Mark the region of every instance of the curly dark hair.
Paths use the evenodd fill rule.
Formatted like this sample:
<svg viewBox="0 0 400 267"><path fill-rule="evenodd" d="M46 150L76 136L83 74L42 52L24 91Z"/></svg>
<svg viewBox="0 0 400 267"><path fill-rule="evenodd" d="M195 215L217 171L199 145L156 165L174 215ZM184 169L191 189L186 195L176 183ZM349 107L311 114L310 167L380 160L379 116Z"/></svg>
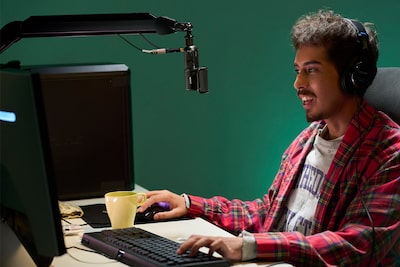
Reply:
<svg viewBox="0 0 400 267"><path fill-rule="evenodd" d="M342 75L360 56L361 49L360 41L357 35L357 28L350 20L330 10L319 10L318 12L309 14L299 18L292 28L291 37L293 45L296 50L304 45L323 46L327 49L328 57L336 67L338 73ZM375 71L371 73L375 76L376 67L379 51L378 50L378 42L376 30L374 24L370 23L364 23L363 25L369 37L369 42L368 63Z"/></svg>

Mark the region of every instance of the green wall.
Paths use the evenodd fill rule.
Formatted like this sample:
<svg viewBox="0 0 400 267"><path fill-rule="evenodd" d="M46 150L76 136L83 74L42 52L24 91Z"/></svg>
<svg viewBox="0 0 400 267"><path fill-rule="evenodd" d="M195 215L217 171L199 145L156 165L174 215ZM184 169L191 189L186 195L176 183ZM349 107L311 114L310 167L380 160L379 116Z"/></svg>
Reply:
<svg viewBox="0 0 400 267"><path fill-rule="evenodd" d="M195 92L185 92L183 73L183 54L172 54L155 56L142 54L117 37L107 36L92 37L23 39L0 55L0 62L18 59L25 65L35 64L105 62L126 63L132 70L134 142L136 182L150 189L169 189L178 193L185 192L207 196L223 195L229 198L251 199L262 196L270 185L278 167L281 155L290 142L306 125L303 111L294 91L293 51L290 41L290 30L293 23L300 15L325 7L329 7L346 16L376 23L381 43L379 66L399 66L400 21L399 16L400 4L399 0L371 1L360 0L310 1L208 1L181 1L75 0L71 1L29 0L0 0L0 21L2 26L11 21L22 20L34 15L150 12L157 16L168 16L179 21L191 21L194 26L195 43L200 51L200 64L209 68L209 94L201 95ZM163 47L182 47L184 43L184 32L166 36L148 35L149 39ZM132 35L127 39L143 48L151 48L140 36ZM100 130L108 125L99 125Z"/></svg>

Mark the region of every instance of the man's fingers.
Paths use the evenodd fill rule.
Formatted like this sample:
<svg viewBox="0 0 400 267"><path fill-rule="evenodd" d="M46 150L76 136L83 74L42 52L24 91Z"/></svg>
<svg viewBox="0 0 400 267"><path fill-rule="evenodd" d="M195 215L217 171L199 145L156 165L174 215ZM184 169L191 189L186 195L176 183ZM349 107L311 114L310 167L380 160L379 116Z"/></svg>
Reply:
<svg viewBox="0 0 400 267"><path fill-rule="evenodd" d="M242 253L241 251L243 242L243 238L233 237L223 237L207 236L193 235L182 244L177 251L178 254L183 254L187 251L190 251L188 256L195 257L200 249L201 248L206 246L209 250L209 255L211 255L215 252L219 253L222 257L232 260L240 260L242 257Z"/></svg>
<svg viewBox="0 0 400 267"><path fill-rule="evenodd" d="M167 220L173 218L181 217L183 216L183 212L181 212L177 209L173 209L169 211L165 211L157 213L154 216L154 220L158 221L159 220Z"/></svg>
<svg viewBox="0 0 400 267"><path fill-rule="evenodd" d="M177 251L177 254L183 254L190 249L192 254L193 247L192 249L194 243L196 242L199 237L200 236L192 235L186 241L181 244Z"/></svg>
<svg viewBox="0 0 400 267"><path fill-rule="evenodd" d="M216 252L222 256L225 256L226 251L225 251L226 249L223 242L222 243L222 239L216 239L210 244L209 249L209 255L213 255L215 251Z"/></svg>
<svg viewBox="0 0 400 267"><path fill-rule="evenodd" d="M143 212L152 205L158 202L165 202L168 196L168 194L169 192L165 190L155 190L157 191L152 191L146 192L146 194L147 200L139 207L138 212Z"/></svg>
<svg viewBox="0 0 400 267"><path fill-rule="evenodd" d="M189 257L193 257L197 256L198 252L202 247L206 247L209 248L209 254L211 255L215 252L219 253L223 251L223 243L221 239L214 237L201 236L193 235L183 243L177 251L178 254L183 254L187 251L190 250Z"/></svg>

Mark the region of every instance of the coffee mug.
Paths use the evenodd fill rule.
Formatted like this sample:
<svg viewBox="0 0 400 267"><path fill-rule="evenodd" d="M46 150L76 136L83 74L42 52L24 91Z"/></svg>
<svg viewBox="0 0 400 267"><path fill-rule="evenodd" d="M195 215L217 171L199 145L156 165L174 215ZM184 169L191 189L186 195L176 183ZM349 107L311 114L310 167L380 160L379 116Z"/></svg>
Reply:
<svg viewBox="0 0 400 267"><path fill-rule="evenodd" d="M112 229L124 228L133 227L135 218L136 215L137 207L141 205L146 201L146 197L145 193L139 193L131 191L113 191L105 194L105 203L108 216L111 222Z"/></svg>

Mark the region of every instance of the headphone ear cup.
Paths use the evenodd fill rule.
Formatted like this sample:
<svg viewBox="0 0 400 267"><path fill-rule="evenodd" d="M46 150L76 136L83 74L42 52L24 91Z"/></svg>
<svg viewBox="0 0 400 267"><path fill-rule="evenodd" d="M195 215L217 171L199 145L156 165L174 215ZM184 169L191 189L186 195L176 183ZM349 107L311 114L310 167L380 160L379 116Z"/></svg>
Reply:
<svg viewBox="0 0 400 267"><path fill-rule="evenodd" d="M358 61L351 67L347 69L341 77L341 86L344 92L348 94L363 95L368 87L372 82L376 72L376 70L365 64L364 61Z"/></svg>
<svg viewBox="0 0 400 267"><path fill-rule="evenodd" d="M373 68L371 68L371 63L369 62L365 62L369 60L366 60L366 59L359 62L355 65L355 68L350 77L351 81L355 88L357 88L356 93L362 95L368 87L372 82L374 77L375 77L376 69L374 74L373 72Z"/></svg>

